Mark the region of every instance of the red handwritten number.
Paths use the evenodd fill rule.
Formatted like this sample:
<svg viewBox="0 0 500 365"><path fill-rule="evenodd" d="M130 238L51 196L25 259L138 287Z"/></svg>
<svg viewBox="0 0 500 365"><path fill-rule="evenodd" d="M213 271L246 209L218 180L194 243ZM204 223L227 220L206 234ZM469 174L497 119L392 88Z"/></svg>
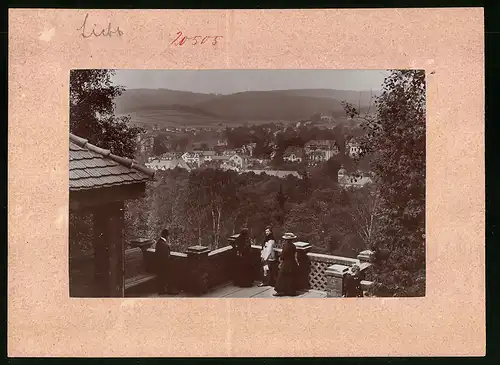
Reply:
<svg viewBox="0 0 500 365"><path fill-rule="evenodd" d="M190 44L195 45L199 44L199 39L202 39L201 40L200 44L204 44L206 42L210 39L213 38L212 45L216 45L219 38L224 38L221 36L197 36L191 37L183 36L183 33L180 31L176 33L176 37L171 43L171 44L175 44L179 46L182 46L186 41L190 40L194 41Z"/></svg>
<svg viewBox="0 0 500 365"><path fill-rule="evenodd" d="M217 40L218 38L222 38L222 36L215 36L214 38L214 42L213 40L212 45L216 45L217 44Z"/></svg>
<svg viewBox="0 0 500 365"><path fill-rule="evenodd" d="M178 31L180 32L175 33L177 34L177 36L171 44L174 44L179 38L180 37L182 36L182 32Z"/></svg>

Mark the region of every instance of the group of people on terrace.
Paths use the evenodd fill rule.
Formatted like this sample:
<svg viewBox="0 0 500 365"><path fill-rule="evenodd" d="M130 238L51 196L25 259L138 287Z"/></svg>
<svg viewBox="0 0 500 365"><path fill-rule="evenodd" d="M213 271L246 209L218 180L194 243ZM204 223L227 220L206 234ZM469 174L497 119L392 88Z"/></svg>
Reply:
<svg viewBox="0 0 500 365"><path fill-rule="evenodd" d="M297 236L289 231L282 236L283 243L280 255L275 249L277 245L271 226L266 226L260 254L260 281L258 286L273 286L275 291L274 296L296 296L300 289L299 276L299 262L295 243ZM256 275L255 266L256 262L248 229L244 227L239 234L231 236L229 240L235 252L235 257L232 268L233 284L239 287L253 287ZM178 294L178 288L176 284L176 275L172 270L172 265L169 265L170 249L168 242L168 230L164 229L155 247L157 267L158 294ZM344 284L344 297L363 297L361 286L361 274L359 266L353 265L345 277Z"/></svg>
<svg viewBox="0 0 500 365"><path fill-rule="evenodd" d="M277 257L275 249L276 243L271 226L265 228L265 237L260 254L261 268L261 281L258 286L274 286L276 292L274 296L296 296L298 287L297 283L298 271L298 265L295 246L293 242L297 237L292 233L287 233L282 237L284 242L281 254ZM244 228L239 235L233 236L232 244L236 251L236 258L234 270L234 285L242 287L252 287L255 275L250 238L248 233L248 229ZM277 259L278 261L278 269L277 276L273 269Z"/></svg>

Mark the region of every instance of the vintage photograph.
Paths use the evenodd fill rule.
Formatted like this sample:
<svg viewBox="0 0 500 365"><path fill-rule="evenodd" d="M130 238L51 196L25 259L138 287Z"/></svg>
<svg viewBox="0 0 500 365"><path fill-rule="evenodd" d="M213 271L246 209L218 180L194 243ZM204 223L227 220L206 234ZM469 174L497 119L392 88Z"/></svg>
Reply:
<svg viewBox="0 0 500 365"><path fill-rule="evenodd" d="M288 298L425 297L426 277L425 210L426 126L426 76L424 70L139 70L77 69L70 72L69 161L69 293L70 297L233 298Z"/></svg>

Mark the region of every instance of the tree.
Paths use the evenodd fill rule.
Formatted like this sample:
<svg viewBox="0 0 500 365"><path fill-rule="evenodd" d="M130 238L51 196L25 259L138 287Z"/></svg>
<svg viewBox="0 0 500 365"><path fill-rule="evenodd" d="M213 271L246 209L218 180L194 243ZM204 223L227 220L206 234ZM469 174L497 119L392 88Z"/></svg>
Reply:
<svg viewBox="0 0 500 365"><path fill-rule="evenodd" d="M91 69L93 70L73 70L70 75L70 132L87 139L91 143L103 148L109 149L117 155L133 158L136 147L136 138L144 129L129 126L130 117L126 116L118 117L114 115L114 99L123 93L123 88L112 84L111 78L114 74L114 70Z"/></svg>
<svg viewBox="0 0 500 365"><path fill-rule="evenodd" d="M359 111L349 103L343 103L348 116L361 118L366 135L361 138L361 156L368 154L372 155L371 163L380 195L380 208L379 233L373 238L372 245L378 259L372 272L375 283L375 294L382 296L425 296L425 107L425 73L421 70L392 70L390 75L384 81L382 93L375 99L376 114L360 116Z"/></svg>
<svg viewBox="0 0 500 365"><path fill-rule="evenodd" d="M157 156L159 156L169 151L169 150L166 145L167 139L167 135L163 134L159 134L154 137L153 146L153 154Z"/></svg>
<svg viewBox="0 0 500 365"><path fill-rule="evenodd" d="M185 151L185 150L189 143L189 138L186 136L182 136L184 137L179 138L177 142L177 145L180 151Z"/></svg>
<svg viewBox="0 0 500 365"><path fill-rule="evenodd" d="M200 238L203 230L208 230L212 232L210 246L213 248L218 248L220 242L223 225L229 218L237 206L237 187L235 183L235 173L231 171L223 171L212 169L208 169L200 171L195 171L190 174L188 188L189 194L187 203L191 205L195 204L196 209L192 210L206 213L198 216L198 225ZM203 219L208 217L210 225L203 225Z"/></svg>
<svg viewBox="0 0 500 365"><path fill-rule="evenodd" d="M352 231L356 233L364 243L367 248L371 247L375 236L378 225L378 219L380 215L380 197L377 190L370 186L359 189L354 189L349 192L349 207L347 213L350 221L348 221Z"/></svg>

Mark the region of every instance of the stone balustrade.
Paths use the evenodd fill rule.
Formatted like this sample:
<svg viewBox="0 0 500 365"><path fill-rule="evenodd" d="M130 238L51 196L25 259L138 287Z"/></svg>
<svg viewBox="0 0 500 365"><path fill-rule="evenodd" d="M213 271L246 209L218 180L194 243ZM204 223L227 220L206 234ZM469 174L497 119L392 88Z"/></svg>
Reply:
<svg viewBox="0 0 500 365"><path fill-rule="evenodd" d="M197 295L203 294L218 286L228 283L232 280L232 273L238 268L234 267L235 250L231 245L211 251L206 246L192 246L187 249L185 253L171 252L171 264L176 275L176 283L179 289ZM315 253L310 252L313 246L306 242L296 242L298 267L298 273L297 282L300 288L304 290L312 289L327 292L327 297L342 297L344 277L350 267L357 264L363 272L370 267L373 259L373 254L370 250L361 252L356 259L338 256ZM155 272L153 264L155 249L151 248L152 242L143 241L139 247L142 251L145 271L151 274ZM255 280L261 280L260 250L262 246L252 244L252 274ZM278 260L270 265L271 284L274 284L278 270ZM371 282L363 281L362 285L365 290L370 286ZM126 262L126 271L133 269ZM276 248L277 258L282 249ZM133 270L137 270L134 266Z"/></svg>

